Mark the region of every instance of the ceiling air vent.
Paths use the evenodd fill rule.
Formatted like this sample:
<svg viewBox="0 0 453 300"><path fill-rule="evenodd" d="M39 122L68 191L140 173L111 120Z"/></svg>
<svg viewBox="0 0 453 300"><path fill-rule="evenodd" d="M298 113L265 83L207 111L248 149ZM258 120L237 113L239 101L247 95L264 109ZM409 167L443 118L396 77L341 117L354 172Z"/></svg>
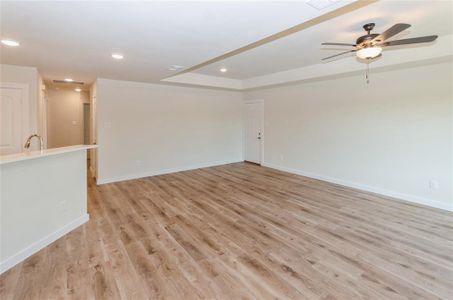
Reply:
<svg viewBox="0 0 453 300"><path fill-rule="evenodd" d="M340 0L307 0L306 3L312 7L318 10L322 10L336 3L342 1Z"/></svg>
<svg viewBox="0 0 453 300"><path fill-rule="evenodd" d="M64 84L82 85L84 85L84 82L80 82L74 81L69 82L64 80L53 80L53 83Z"/></svg>

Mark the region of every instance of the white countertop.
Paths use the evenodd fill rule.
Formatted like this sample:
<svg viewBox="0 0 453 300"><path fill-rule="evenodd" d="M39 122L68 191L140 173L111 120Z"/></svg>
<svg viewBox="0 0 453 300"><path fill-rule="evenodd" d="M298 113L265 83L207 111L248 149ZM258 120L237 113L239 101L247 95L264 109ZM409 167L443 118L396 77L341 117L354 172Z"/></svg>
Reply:
<svg viewBox="0 0 453 300"><path fill-rule="evenodd" d="M64 147L57 148L45 149L41 151L40 150L32 151L27 151L8 155L0 156L0 165L14 162L21 161L55 155L71 152L96 148L99 146L97 145L76 145L72 146Z"/></svg>

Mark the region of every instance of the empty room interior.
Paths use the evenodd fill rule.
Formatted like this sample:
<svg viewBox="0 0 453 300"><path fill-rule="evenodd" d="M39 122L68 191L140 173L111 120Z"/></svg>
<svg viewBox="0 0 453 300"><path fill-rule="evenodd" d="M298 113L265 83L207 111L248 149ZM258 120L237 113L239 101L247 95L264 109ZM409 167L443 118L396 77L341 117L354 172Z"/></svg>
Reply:
<svg viewBox="0 0 453 300"><path fill-rule="evenodd" d="M0 299L346 299L453 299L453 0L166 1L1 1L0 13Z"/></svg>

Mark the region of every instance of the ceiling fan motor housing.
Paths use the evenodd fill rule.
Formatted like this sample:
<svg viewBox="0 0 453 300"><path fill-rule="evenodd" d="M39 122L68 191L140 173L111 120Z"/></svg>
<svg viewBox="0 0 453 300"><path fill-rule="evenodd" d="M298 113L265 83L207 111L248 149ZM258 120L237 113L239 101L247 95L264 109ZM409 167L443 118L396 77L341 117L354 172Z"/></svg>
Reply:
<svg viewBox="0 0 453 300"><path fill-rule="evenodd" d="M369 45L373 39L379 35L380 34L369 34L362 36L357 39L355 44L363 47L368 46L371 46ZM372 42L380 42L380 40L376 40Z"/></svg>

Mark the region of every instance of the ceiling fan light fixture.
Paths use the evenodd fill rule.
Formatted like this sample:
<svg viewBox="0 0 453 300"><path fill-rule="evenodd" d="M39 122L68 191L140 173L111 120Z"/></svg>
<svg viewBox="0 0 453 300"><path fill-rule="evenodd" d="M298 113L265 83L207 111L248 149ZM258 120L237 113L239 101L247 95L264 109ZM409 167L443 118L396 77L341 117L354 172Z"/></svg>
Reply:
<svg viewBox="0 0 453 300"><path fill-rule="evenodd" d="M20 43L16 41L12 40L3 39L2 41L1 39L1 43L7 46L11 47L15 47L20 46Z"/></svg>
<svg viewBox="0 0 453 300"><path fill-rule="evenodd" d="M120 53L112 53L111 56L113 59L117 60L121 60L125 57Z"/></svg>
<svg viewBox="0 0 453 300"><path fill-rule="evenodd" d="M382 51L382 48L380 47L375 46L373 47L369 47L363 48L357 51L356 54L360 59L371 59L376 57L380 55Z"/></svg>

